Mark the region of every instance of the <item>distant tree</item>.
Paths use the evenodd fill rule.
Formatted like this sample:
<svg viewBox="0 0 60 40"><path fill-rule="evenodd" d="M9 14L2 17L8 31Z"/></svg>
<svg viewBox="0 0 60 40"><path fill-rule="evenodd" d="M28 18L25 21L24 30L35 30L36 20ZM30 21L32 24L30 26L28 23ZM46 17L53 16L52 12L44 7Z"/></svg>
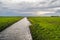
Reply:
<svg viewBox="0 0 60 40"><path fill-rule="evenodd" d="M53 17L60 17L60 16L50 16Z"/></svg>

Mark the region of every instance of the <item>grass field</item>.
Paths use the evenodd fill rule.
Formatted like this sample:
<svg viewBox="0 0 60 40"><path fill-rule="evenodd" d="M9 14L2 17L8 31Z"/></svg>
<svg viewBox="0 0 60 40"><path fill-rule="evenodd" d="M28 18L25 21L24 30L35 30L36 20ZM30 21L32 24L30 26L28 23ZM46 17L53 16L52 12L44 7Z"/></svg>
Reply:
<svg viewBox="0 0 60 40"><path fill-rule="evenodd" d="M30 17L28 18L29 20L32 24L30 27L31 32L33 40L60 40L60 17Z"/></svg>
<svg viewBox="0 0 60 40"><path fill-rule="evenodd" d="M0 32L9 26L21 19L23 18L21 17L9 17L5 16L7 17L0 17Z"/></svg>

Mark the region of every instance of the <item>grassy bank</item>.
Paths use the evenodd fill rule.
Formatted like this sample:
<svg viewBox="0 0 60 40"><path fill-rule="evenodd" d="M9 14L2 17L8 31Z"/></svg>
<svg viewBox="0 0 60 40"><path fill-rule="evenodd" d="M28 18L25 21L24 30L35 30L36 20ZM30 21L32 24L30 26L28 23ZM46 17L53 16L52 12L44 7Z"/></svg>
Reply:
<svg viewBox="0 0 60 40"><path fill-rule="evenodd" d="M12 17L4 16L6 17L2 16L4 17L0 16L0 32L9 26L21 19L23 18L21 17Z"/></svg>
<svg viewBox="0 0 60 40"><path fill-rule="evenodd" d="M31 32L33 39L34 40L60 40L60 17L30 17L28 18L29 20L32 24L30 27Z"/></svg>

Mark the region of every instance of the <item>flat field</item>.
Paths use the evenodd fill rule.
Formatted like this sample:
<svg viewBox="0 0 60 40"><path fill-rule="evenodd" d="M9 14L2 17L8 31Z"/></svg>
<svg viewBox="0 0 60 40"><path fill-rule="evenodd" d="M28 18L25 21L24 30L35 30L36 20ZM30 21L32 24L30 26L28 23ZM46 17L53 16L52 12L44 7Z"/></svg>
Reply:
<svg viewBox="0 0 60 40"><path fill-rule="evenodd" d="M60 17L28 17L29 20L32 24L30 27L31 32L33 40L60 40Z"/></svg>
<svg viewBox="0 0 60 40"><path fill-rule="evenodd" d="M18 21L21 19L23 18L21 17L11 17L5 16L7 17L1 17L0 15L0 32L9 26Z"/></svg>

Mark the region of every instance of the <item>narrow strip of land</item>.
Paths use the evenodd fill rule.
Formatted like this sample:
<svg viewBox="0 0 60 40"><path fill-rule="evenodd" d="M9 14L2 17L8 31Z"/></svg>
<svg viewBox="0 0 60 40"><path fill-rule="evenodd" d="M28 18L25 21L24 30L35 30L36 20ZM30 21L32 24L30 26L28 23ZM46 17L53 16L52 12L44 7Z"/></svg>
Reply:
<svg viewBox="0 0 60 40"><path fill-rule="evenodd" d="M16 23L12 25L0 33L0 40L32 40L32 38L30 32L29 27L31 24L27 19L26 17Z"/></svg>

